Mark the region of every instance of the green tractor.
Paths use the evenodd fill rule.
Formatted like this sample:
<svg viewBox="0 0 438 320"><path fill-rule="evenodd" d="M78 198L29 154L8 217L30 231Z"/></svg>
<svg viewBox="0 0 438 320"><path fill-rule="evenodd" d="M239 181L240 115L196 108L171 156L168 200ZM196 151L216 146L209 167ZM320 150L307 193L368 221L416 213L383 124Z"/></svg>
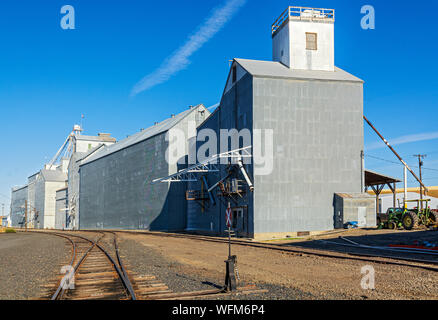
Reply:
<svg viewBox="0 0 438 320"><path fill-rule="evenodd" d="M419 199L417 200L406 200L405 207L406 213L403 215L402 220L403 227L407 230L410 230L420 225L428 227L438 224L438 212L430 209L429 205L430 199ZM408 202L413 203L417 203L416 208L408 210L406 207Z"/></svg>
<svg viewBox="0 0 438 320"><path fill-rule="evenodd" d="M403 208L388 208L386 212L387 213L379 213L377 216L377 224L378 228L391 229L397 229L403 227L402 219L405 214L407 210Z"/></svg>
<svg viewBox="0 0 438 320"><path fill-rule="evenodd" d="M420 225L423 225L427 227L437 224L438 220L438 212L430 209L428 205L430 200L431 199L425 199L421 200L409 200L405 202L415 202L417 203L417 207L413 209L408 209L406 203L404 208L388 208L387 213L379 213L377 216L377 225L379 228L396 229L403 228L407 230L411 230L415 228ZM423 209L419 209L421 208L421 202L423 202Z"/></svg>

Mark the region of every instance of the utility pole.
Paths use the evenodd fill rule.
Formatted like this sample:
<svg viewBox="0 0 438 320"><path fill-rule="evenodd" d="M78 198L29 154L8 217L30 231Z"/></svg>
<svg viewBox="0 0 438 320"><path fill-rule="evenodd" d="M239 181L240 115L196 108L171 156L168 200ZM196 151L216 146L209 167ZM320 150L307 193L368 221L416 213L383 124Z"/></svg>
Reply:
<svg viewBox="0 0 438 320"><path fill-rule="evenodd" d="M395 155L406 168L415 178L422 186L426 192L428 191L427 187L423 184L422 180L417 177L417 176L407 164L394 149L389 143L380 133L364 115L363 118L368 124L376 133L388 147Z"/></svg>
<svg viewBox="0 0 438 320"><path fill-rule="evenodd" d="M419 176L420 180L422 183L422 173L423 159L428 155L416 154L418 155L414 155L414 157L417 157L419 162ZM421 182L420 184L420 200L424 199L423 198L423 189L422 184ZM420 201L420 205L422 211L423 208L423 201Z"/></svg>

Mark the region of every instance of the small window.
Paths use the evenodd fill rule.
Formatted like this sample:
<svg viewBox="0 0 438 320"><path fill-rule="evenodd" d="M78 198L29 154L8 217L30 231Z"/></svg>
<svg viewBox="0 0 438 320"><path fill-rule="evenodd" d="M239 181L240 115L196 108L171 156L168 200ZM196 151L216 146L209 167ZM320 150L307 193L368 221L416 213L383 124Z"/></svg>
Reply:
<svg viewBox="0 0 438 320"><path fill-rule="evenodd" d="M306 49L309 50L317 50L317 34L315 33L306 33Z"/></svg>
<svg viewBox="0 0 438 320"><path fill-rule="evenodd" d="M236 82L237 78L237 74L236 74L237 72L235 64L232 69L232 81L233 83Z"/></svg>

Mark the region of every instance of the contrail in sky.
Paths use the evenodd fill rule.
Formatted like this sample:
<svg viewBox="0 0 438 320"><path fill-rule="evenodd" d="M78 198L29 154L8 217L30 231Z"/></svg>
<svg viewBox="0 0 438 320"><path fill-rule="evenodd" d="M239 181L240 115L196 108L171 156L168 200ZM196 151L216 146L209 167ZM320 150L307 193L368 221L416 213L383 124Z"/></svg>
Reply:
<svg viewBox="0 0 438 320"><path fill-rule="evenodd" d="M423 141L427 141L431 140L438 139L438 132L431 132L429 133L424 133L409 135L399 137L394 139L390 139L388 140L391 145L398 145L415 142ZM366 150L373 150L383 148L386 146L383 142L377 142L371 144L366 147Z"/></svg>
<svg viewBox="0 0 438 320"><path fill-rule="evenodd" d="M172 76L178 72L186 68L190 63L189 57L198 50L218 32L222 29L225 25L241 7L245 4L246 0L227 0L224 5L213 10L211 14L198 28L195 33L190 36L185 43L170 56L164 60L160 67L153 72L146 76L135 85L131 92L131 96L134 96L139 93L166 81Z"/></svg>

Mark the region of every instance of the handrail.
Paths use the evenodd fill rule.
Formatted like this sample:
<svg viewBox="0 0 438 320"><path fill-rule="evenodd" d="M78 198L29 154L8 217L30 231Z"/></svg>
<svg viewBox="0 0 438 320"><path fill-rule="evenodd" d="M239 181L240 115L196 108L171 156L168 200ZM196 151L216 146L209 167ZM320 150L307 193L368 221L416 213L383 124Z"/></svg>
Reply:
<svg viewBox="0 0 438 320"><path fill-rule="evenodd" d="M271 29L273 34L281 27L286 20L291 19L301 20L320 21L330 21L335 22L335 9L317 8L305 7L289 6L279 17L272 25Z"/></svg>

